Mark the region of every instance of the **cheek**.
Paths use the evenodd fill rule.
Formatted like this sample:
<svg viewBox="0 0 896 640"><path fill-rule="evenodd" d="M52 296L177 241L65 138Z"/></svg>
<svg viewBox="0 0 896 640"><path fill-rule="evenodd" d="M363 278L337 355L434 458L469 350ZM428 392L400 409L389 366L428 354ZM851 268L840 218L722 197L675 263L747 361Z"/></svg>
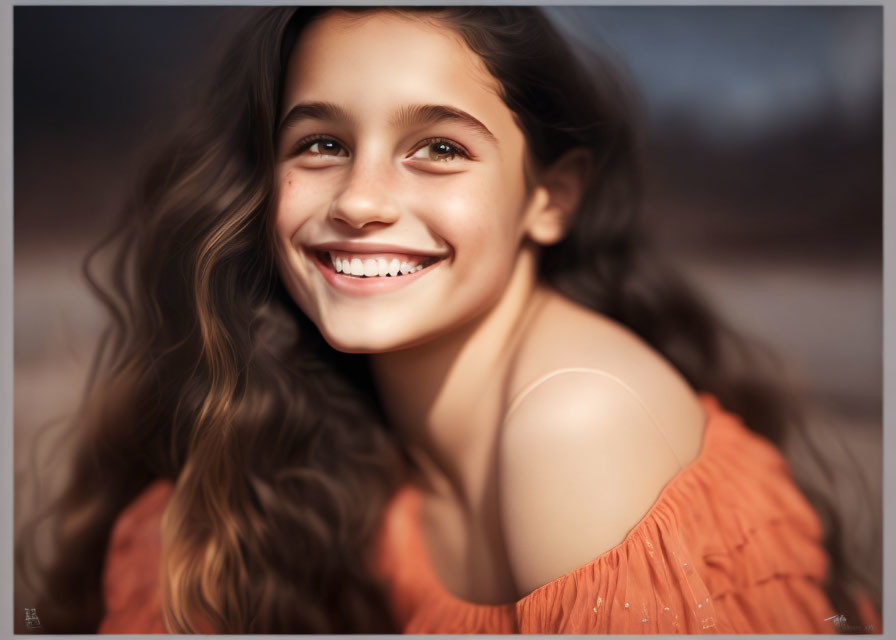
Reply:
<svg viewBox="0 0 896 640"><path fill-rule="evenodd" d="M278 179L274 196L273 221L275 232L276 265L281 278L297 304L309 315L313 315L313 310L308 308L309 292L306 285L308 279L307 266L299 257L298 248L294 240L298 232L310 219L312 209L307 199L301 196L309 191L304 187L293 171L286 171Z"/></svg>
<svg viewBox="0 0 896 640"><path fill-rule="evenodd" d="M289 170L279 177L275 195L275 226L278 238L288 241L301 222L302 214L299 205L300 200L298 196L299 188L293 172Z"/></svg>
<svg viewBox="0 0 896 640"><path fill-rule="evenodd" d="M485 182L472 182L443 195L438 201L438 232L454 247L459 259L469 260L473 259L480 264L493 263L497 260L506 263L509 253L514 252L519 243L522 217L522 204L517 195L506 183L489 181Z"/></svg>
<svg viewBox="0 0 896 640"><path fill-rule="evenodd" d="M276 235L283 241L289 244L296 233L313 215L315 211L326 210L328 203L326 199L326 189L321 188L321 185L309 180L298 171L287 170L279 177L275 195L275 205L274 210Z"/></svg>

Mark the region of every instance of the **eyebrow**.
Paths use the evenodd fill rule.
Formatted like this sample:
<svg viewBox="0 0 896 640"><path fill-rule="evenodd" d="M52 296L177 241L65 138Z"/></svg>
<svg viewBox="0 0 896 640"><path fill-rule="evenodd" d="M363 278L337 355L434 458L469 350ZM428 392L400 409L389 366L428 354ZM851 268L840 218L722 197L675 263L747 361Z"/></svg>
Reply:
<svg viewBox="0 0 896 640"><path fill-rule="evenodd" d="M400 108L395 117L389 122L394 126L406 126L435 124L443 122L456 122L473 131L483 136L494 144L498 144L497 138L483 123L468 113L460 109L445 105L434 105L420 104L407 106Z"/></svg>
<svg viewBox="0 0 896 640"><path fill-rule="evenodd" d="M390 121L390 125L398 127L416 126L449 122L456 122L481 135L497 146L498 141L492 132L480 121L470 114L460 109L445 105L416 104L401 107ZM354 119L352 114L338 105L327 102L310 102L295 104L280 122L277 128L278 137L285 130L305 119L328 120L350 120Z"/></svg>
<svg viewBox="0 0 896 640"><path fill-rule="evenodd" d="M280 122L277 128L277 134L278 136L285 130L296 125L299 121L307 119L326 120L353 120L352 114L338 105L327 102L309 102L307 103L299 103L293 106Z"/></svg>

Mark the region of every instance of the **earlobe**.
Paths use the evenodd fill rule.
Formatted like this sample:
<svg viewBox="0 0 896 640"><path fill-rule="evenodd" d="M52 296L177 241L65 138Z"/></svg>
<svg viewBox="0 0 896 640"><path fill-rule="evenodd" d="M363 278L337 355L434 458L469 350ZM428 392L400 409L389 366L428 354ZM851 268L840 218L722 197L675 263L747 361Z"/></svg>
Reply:
<svg viewBox="0 0 896 640"><path fill-rule="evenodd" d="M572 225L575 215L579 208L590 178L592 165L591 153L586 148L576 148L568 151L549 168L544 171L535 189L532 202L534 209L528 229L528 236L538 244L545 245L555 244L564 238Z"/></svg>

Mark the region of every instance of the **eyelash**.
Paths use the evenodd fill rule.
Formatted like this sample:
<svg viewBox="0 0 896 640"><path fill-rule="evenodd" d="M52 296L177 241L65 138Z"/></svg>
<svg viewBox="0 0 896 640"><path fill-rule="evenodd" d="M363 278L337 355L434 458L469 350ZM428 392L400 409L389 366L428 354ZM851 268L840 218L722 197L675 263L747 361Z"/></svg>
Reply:
<svg viewBox="0 0 896 640"><path fill-rule="evenodd" d="M297 155L306 151L316 142L327 141L334 142L339 145L344 149L347 148L338 139L328 136L317 134L301 139L295 146L292 155ZM312 153L312 155L318 156L322 156L326 154Z"/></svg>
<svg viewBox="0 0 896 640"><path fill-rule="evenodd" d="M454 155L458 155L466 159L472 159L472 155L461 145L449 139L438 137L428 138L418 143L414 148L406 157L410 157L424 147L439 143L444 144L449 147L454 151ZM314 143L325 141L334 142L347 151L347 147L337 139L330 136L319 134L314 134L299 141L294 148L293 155L297 155L307 151ZM327 154L312 152L312 155L321 157ZM433 162L443 162L448 160L436 160Z"/></svg>
<svg viewBox="0 0 896 640"><path fill-rule="evenodd" d="M422 148L436 144L444 144L454 150L454 155L459 155L467 160L472 159L471 154L462 146L448 139L439 137L435 137L422 140L407 157L409 157L417 152ZM436 160L437 163L440 160Z"/></svg>

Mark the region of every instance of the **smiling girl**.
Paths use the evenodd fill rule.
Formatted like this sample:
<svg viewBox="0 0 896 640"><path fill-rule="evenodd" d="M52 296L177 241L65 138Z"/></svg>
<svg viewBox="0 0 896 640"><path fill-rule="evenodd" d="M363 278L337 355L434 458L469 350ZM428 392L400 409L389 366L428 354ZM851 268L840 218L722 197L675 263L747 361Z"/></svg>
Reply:
<svg viewBox="0 0 896 640"><path fill-rule="evenodd" d="M270 632L567 633L832 632L831 615L853 611L841 564L825 553L821 521L790 477L786 462L766 437L778 438L790 416L773 390L727 374L721 353L738 343L636 239L637 175L625 87L601 60L586 67L538 9L513 7L267 10L233 46L197 118L152 167L120 231L115 293L104 293L115 317L83 414L84 435L71 484L60 505L60 554L49 572L41 619L46 629L73 632Z"/></svg>

